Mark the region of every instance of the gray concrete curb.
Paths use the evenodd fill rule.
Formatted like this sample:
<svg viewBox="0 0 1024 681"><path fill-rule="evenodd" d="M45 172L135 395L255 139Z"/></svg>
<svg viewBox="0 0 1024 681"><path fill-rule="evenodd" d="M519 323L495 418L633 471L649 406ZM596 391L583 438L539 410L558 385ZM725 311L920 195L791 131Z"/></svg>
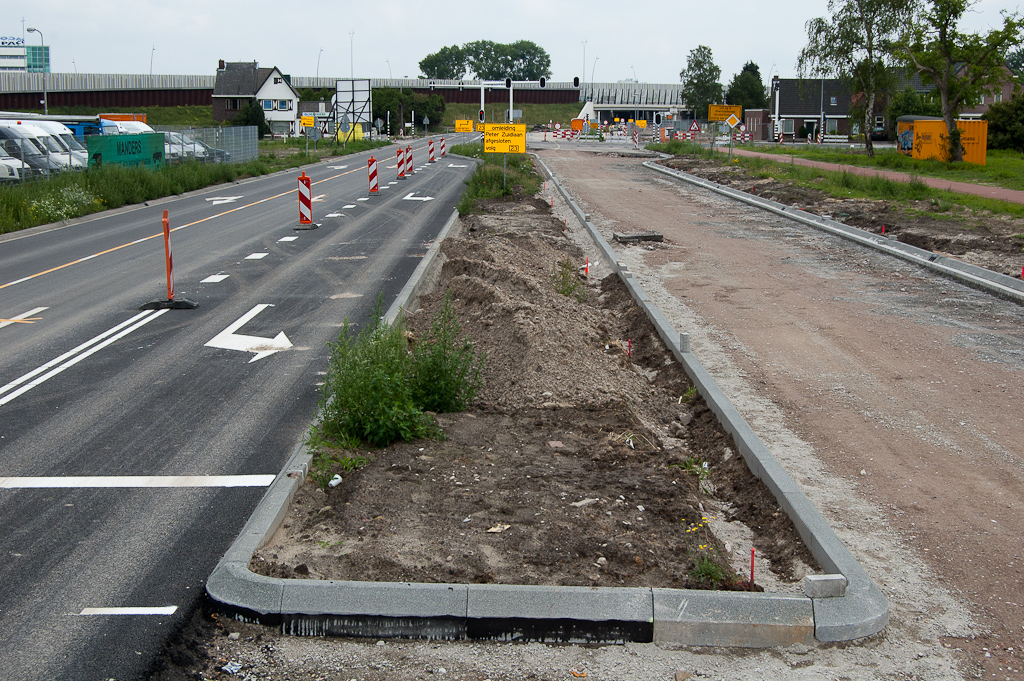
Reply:
<svg viewBox="0 0 1024 681"><path fill-rule="evenodd" d="M537 160L588 232L612 270L619 274L637 304L644 309L663 341L671 350L727 432L732 435L751 472L766 484L792 521L812 554L826 572L845 577L845 595L838 597L815 597L806 599L813 607L813 634L818 641L845 641L863 637L883 630L888 622L888 601L839 539L825 520L724 394L696 356L689 349L688 336L684 340L649 297L627 268L620 264L616 253L544 163ZM707 595L714 603L742 602L741 610L748 612L764 609L766 616L781 618L773 626L798 629L807 625L796 602L771 603L778 608L773 611L767 605L769 598L761 593L711 593ZM804 589L814 594L819 583L812 582Z"/></svg>
<svg viewBox="0 0 1024 681"><path fill-rule="evenodd" d="M973 287L981 289L1017 303L1024 303L1024 281L941 255L823 217L767 199L736 190L683 172L667 168L656 162L644 162L644 166L656 171L815 228L902 259Z"/></svg>
<svg viewBox="0 0 1024 681"><path fill-rule="evenodd" d="M269 540L282 522L290 502L306 474L311 457L303 445L298 448L207 581L207 593L220 611L243 620L278 625L288 634L598 643L661 642L694 645L763 647L854 639L880 631L887 623L888 603L820 516L743 421L692 354L679 352L678 336L628 272L620 271L613 251L552 176L609 261L658 326L659 332L697 385L719 417L735 418L745 429L730 428L756 476L773 479L771 487L791 516L801 514L797 527L824 568L845 575L846 596L840 598L641 588L548 587L508 585L385 583L267 578L247 569L254 552ZM390 322L413 300L454 220L453 216L386 315ZM832 595L828 589L819 588L814 593Z"/></svg>

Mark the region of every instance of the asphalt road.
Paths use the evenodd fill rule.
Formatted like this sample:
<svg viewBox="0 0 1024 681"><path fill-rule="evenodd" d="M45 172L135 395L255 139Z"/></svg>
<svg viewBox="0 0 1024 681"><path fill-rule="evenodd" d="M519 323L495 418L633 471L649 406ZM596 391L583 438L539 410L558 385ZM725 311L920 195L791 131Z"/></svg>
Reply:
<svg viewBox="0 0 1024 681"><path fill-rule="evenodd" d="M382 191L369 198L365 153L305 168L313 183L315 231L297 231L296 171L222 186L122 211L100 214L59 229L36 228L0 239L0 496L0 655L5 679L130 679L143 677L168 636L201 599L204 582L306 430L314 414L328 350L344 319L365 323L380 293L386 310L457 203L473 163L449 158L426 165L426 143L415 144L418 173L395 185L395 146L377 150ZM199 303L195 310L138 311L149 300L166 298L162 210L170 213L176 294Z"/></svg>

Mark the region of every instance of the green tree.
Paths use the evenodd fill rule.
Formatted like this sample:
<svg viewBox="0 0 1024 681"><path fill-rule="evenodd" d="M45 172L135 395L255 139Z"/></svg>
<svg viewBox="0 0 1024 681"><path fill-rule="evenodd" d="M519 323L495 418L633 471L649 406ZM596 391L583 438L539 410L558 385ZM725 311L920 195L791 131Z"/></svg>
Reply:
<svg viewBox="0 0 1024 681"><path fill-rule="evenodd" d="M988 147L994 149L1013 149L1024 153L1024 93L1017 92L1010 100L998 103L992 104L982 118L988 121Z"/></svg>
<svg viewBox="0 0 1024 681"><path fill-rule="evenodd" d="M840 78L853 92L862 94L855 109L862 118L867 155L874 156L874 151L870 133L873 129L877 95L887 86L891 71L890 47L912 14L916 0L828 0L828 16L810 19L805 25L809 41L798 55L797 69L801 77L808 75Z"/></svg>
<svg viewBox="0 0 1024 681"><path fill-rule="evenodd" d="M1006 64L1018 77L1024 83L1024 48L1018 48L1007 53L1006 58Z"/></svg>
<svg viewBox="0 0 1024 681"><path fill-rule="evenodd" d="M721 75L721 70L714 62L711 49L703 44L690 51L687 60L687 65L680 73L680 79L683 83L682 96L687 105L693 109L698 119L707 119L709 105L721 103L722 99L722 85L718 80Z"/></svg>
<svg viewBox="0 0 1024 681"><path fill-rule="evenodd" d="M759 109L767 107L768 101L764 85L757 64L753 62L747 62L740 73L736 74L726 90L725 97L726 104L739 105L746 109Z"/></svg>
<svg viewBox="0 0 1024 681"><path fill-rule="evenodd" d="M908 85L902 92L897 92L890 97L886 113L891 126L895 126L895 123L900 116L909 115L934 116L938 117L941 113L941 109L938 103L930 96L920 94Z"/></svg>
<svg viewBox="0 0 1024 681"><path fill-rule="evenodd" d="M537 80L542 77L549 78L551 74L550 68L551 58L545 50L531 41L521 40L510 44L503 44L490 41L477 41L465 44L463 48L466 53L470 69L474 72L477 78L485 80L501 80L508 78L515 80Z"/></svg>
<svg viewBox="0 0 1024 681"><path fill-rule="evenodd" d="M253 126L257 127L259 139L263 139L270 131L270 127L265 118L264 112L256 100L250 100L246 105L241 108L236 116L230 123L234 126Z"/></svg>
<svg viewBox="0 0 1024 681"><path fill-rule="evenodd" d="M964 108L998 87L1005 77L1004 58L1010 49L1021 45L1023 24L1017 14L1003 13L1003 27L983 33L964 33L958 30L960 20L973 3L969 0L930 0L930 5L921 14L920 19L911 26L896 50L909 67L922 76L922 82L934 84L948 133L948 160L954 162L963 161L963 150L955 120Z"/></svg>
<svg viewBox="0 0 1024 681"><path fill-rule="evenodd" d="M457 45L444 47L437 52L428 55L419 62L419 67L426 78L433 79L443 79L458 80L463 78L467 71L468 63L466 51Z"/></svg>

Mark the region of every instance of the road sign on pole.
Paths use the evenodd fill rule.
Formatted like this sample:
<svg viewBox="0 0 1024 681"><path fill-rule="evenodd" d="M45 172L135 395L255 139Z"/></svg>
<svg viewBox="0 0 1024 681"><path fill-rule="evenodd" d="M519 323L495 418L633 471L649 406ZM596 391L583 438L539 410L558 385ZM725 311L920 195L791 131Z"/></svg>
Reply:
<svg viewBox="0 0 1024 681"><path fill-rule="evenodd" d="M491 124L486 127L484 146L484 151L488 153L525 153L526 124Z"/></svg>

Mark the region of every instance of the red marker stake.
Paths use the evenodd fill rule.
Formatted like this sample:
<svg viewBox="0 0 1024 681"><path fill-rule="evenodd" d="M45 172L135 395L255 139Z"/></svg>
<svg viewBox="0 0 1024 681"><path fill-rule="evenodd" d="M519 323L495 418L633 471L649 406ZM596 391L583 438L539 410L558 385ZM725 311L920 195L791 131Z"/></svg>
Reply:
<svg viewBox="0 0 1024 681"><path fill-rule="evenodd" d="M589 275L589 257L587 257L586 262L585 273L588 277ZM1024 269L1022 269L1022 277L1024 277Z"/></svg>
<svg viewBox="0 0 1024 681"><path fill-rule="evenodd" d="M885 225L882 225L882 235L886 234L885 233Z"/></svg>
<svg viewBox="0 0 1024 681"><path fill-rule="evenodd" d="M754 570L755 550L753 546L751 549L751 563L750 582L750 586L753 587L754 583Z"/></svg>
<svg viewBox="0 0 1024 681"><path fill-rule="evenodd" d="M628 349L628 356L631 357L631 339L627 339Z"/></svg>

